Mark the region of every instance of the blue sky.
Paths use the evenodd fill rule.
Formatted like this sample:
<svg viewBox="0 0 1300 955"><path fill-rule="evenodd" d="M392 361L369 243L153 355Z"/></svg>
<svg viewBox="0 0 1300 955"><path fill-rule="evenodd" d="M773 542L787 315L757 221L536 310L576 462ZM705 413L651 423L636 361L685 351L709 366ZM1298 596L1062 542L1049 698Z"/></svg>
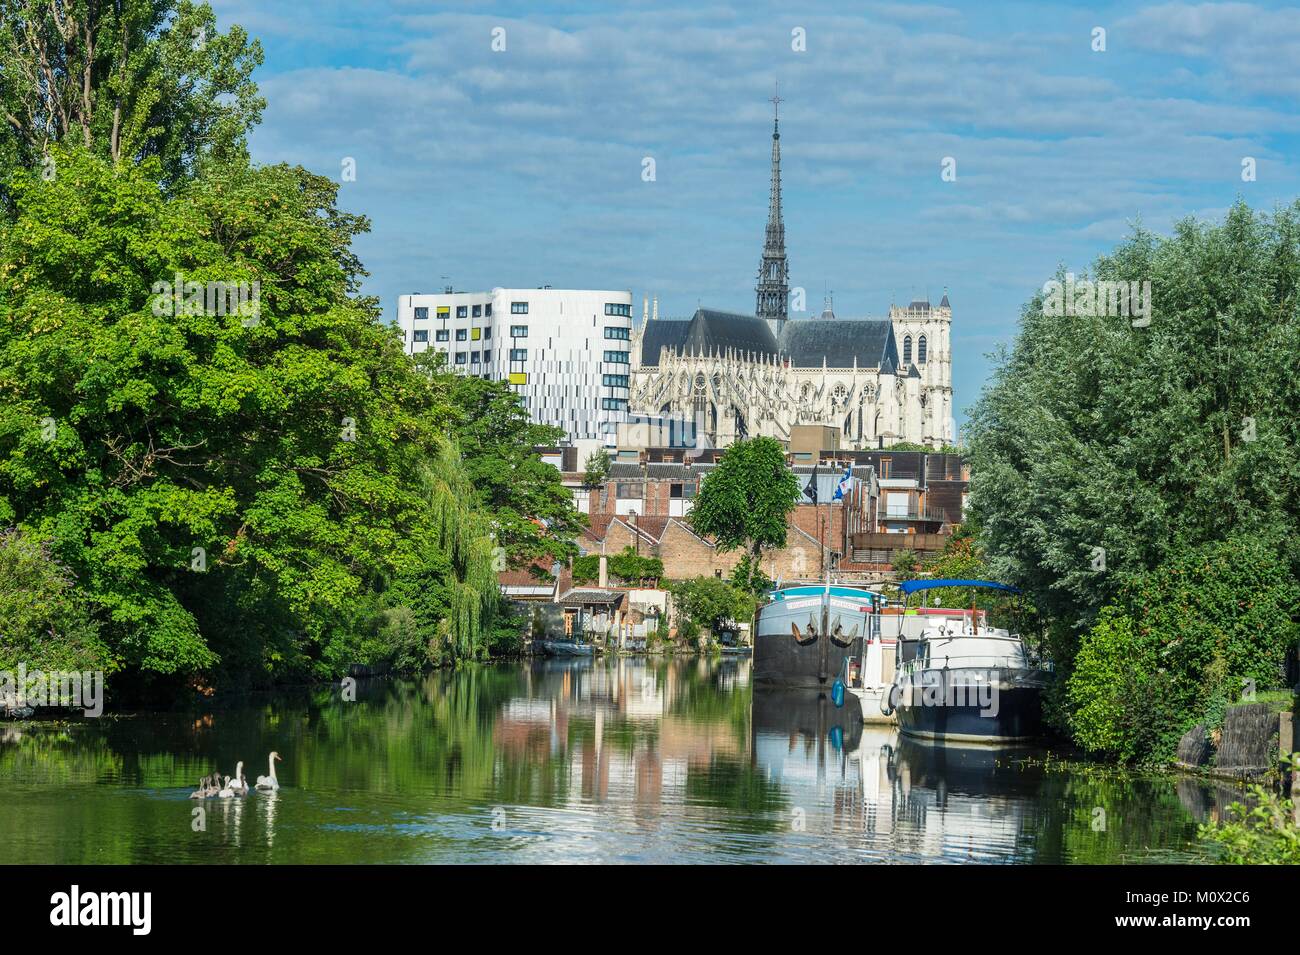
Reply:
<svg viewBox="0 0 1300 955"><path fill-rule="evenodd" d="M1004 3L959 4L699 2L521 4L216 0L219 23L243 23L267 49L258 80L270 104L251 144L258 162L292 162L340 179L344 157L356 159L357 181L342 184L341 203L373 219L373 231L356 245L390 319L400 293L498 286L621 288L659 296L661 317L687 316L700 304L751 312L767 202L772 86L780 80L785 213L792 285L805 287L813 313L829 287L839 317L881 317L893 303L948 292L953 306L954 380L959 423L989 374L988 352L1012 338L1021 306L1061 263L1079 272L1124 237L1136 221L1161 233L1187 214L1216 219L1239 195L1262 210L1300 196L1296 149L1300 135L1300 8L1260 4ZM1242 181L1242 157L1256 159L1256 182ZM941 161L956 159L957 181L941 181ZM642 160L655 158L656 180L642 181ZM1106 29L1106 51L1092 51L1095 27ZM505 29L505 51L491 49L495 28ZM791 49L794 29L804 30L806 50Z"/></svg>

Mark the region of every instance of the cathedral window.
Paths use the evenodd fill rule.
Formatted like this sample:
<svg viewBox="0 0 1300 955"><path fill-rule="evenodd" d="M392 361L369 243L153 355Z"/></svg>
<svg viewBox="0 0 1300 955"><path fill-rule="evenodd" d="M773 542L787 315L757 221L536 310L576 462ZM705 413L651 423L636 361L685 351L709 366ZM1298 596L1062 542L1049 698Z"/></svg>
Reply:
<svg viewBox="0 0 1300 955"><path fill-rule="evenodd" d="M927 342L926 337L923 335L919 337L917 350L918 352L918 364L924 364L927 360Z"/></svg>
<svg viewBox="0 0 1300 955"><path fill-rule="evenodd" d="M912 358L912 340L910 335L904 338L902 361L905 363L910 362Z"/></svg>

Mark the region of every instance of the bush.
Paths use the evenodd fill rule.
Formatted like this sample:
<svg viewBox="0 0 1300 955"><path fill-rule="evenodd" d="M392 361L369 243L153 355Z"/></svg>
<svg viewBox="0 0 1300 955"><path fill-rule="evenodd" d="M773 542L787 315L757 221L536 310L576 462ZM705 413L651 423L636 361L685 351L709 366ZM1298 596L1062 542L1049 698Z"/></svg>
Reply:
<svg viewBox="0 0 1300 955"><path fill-rule="evenodd" d="M1067 694L1069 727L1076 742L1091 752L1129 757L1132 738L1131 727L1127 717L1132 703L1134 667L1139 664L1134 658L1137 645L1135 623L1118 608L1110 607L1104 609L1098 622L1082 641L1068 683Z"/></svg>
<svg viewBox="0 0 1300 955"><path fill-rule="evenodd" d="M1294 619L1300 608L1300 591L1284 563L1267 547L1253 540L1235 539L1186 550L1124 589L1119 606L1108 607L1082 641L1069 678L1070 725L1077 741L1086 748L1132 760L1171 760L1181 734L1200 721L1216 726L1229 702L1238 698L1247 679L1263 690L1284 682L1287 656L1300 631Z"/></svg>
<svg viewBox="0 0 1300 955"><path fill-rule="evenodd" d="M720 578L702 576L676 584L671 589L677 613L683 618L678 625L678 636L689 638L696 635L703 629L715 635L728 629L730 624L749 620L753 616L755 601L753 595Z"/></svg>
<svg viewBox="0 0 1300 955"><path fill-rule="evenodd" d="M607 568L611 579L618 581L625 585L634 585L644 581L658 581L663 577L664 571L662 560L658 557L638 555L633 547L627 547L621 553L608 557ZM599 580L599 554L589 554L575 559L573 563L574 582L588 584Z"/></svg>

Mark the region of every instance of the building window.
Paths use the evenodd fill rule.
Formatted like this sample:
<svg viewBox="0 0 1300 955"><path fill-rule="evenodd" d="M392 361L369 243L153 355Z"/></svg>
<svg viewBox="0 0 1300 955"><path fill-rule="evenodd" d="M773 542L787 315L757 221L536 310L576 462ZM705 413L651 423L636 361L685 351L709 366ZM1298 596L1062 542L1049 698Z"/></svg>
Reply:
<svg viewBox="0 0 1300 955"><path fill-rule="evenodd" d="M686 483L683 489L685 500L693 500L696 496L697 488L697 484L692 482L693 483Z"/></svg>
<svg viewBox="0 0 1300 955"><path fill-rule="evenodd" d="M639 499L643 496L641 483L624 483L620 482L616 484L616 497L620 499Z"/></svg>
<svg viewBox="0 0 1300 955"><path fill-rule="evenodd" d="M428 320L428 307L415 307L414 312L414 318L417 320Z"/></svg>
<svg viewBox="0 0 1300 955"><path fill-rule="evenodd" d="M466 363L467 353L464 351L457 351L455 354L455 364L462 365Z"/></svg>
<svg viewBox="0 0 1300 955"><path fill-rule="evenodd" d="M630 375L608 374L604 374L602 378L604 386L609 387L625 388L629 387Z"/></svg>
<svg viewBox="0 0 1300 955"><path fill-rule="evenodd" d="M510 335L515 338L528 336L528 325L512 325L510 328Z"/></svg>
<svg viewBox="0 0 1300 955"><path fill-rule="evenodd" d="M440 320L447 320L450 316L450 306L437 306L437 318Z"/></svg>
<svg viewBox="0 0 1300 955"><path fill-rule="evenodd" d="M473 364L480 364L481 354L478 350L471 352L470 363Z"/></svg>
<svg viewBox="0 0 1300 955"><path fill-rule="evenodd" d="M622 364L630 364L629 352L619 351L604 351L604 362Z"/></svg>
<svg viewBox="0 0 1300 955"><path fill-rule="evenodd" d="M902 359L904 363L910 362L912 358L912 340L910 335L905 337L903 347L903 354Z"/></svg>
<svg viewBox="0 0 1300 955"><path fill-rule="evenodd" d="M492 316L492 303L486 303L484 307L484 314L486 318Z"/></svg>
<svg viewBox="0 0 1300 955"><path fill-rule="evenodd" d="M463 328L456 330L455 335L455 341L467 341L467 330Z"/></svg>
<svg viewBox="0 0 1300 955"><path fill-rule="evenodd" d="M414 342L419 343L428 343L428 330L421 329L421 330L414 330Z"/></svg>
<svg viewBox="0 0 1300 955"><path fill-rule="evenodd" d="M917 353L918 359L918 363L925 364L927 360L927 340L925 336L921 335L918 340Z"/></svg>
<svg viewBox="0 0 1300 955"><path fill-rule="evenodd" d="M880 478L890 478L891 462L891 458L880 458Z"/></svg>
<svg viewBox="0 0 1300 955"><path fill-rule="evenodd" d="M518 362L527 361L528 353L527 349L511 349L509 353L509 360L513 362Z"/></svg>
<svg viewBox="0 0 1300 955"><path fill-rule="evenodd" d="M679 483L674 483L670 485L670 498L675 499L680 499L683 495L683 485Z"/></svg>
<svg viewBox="0 0 1300 955"><path fill-rule="evenodd" d="M483 353L483 363L490 363L492 359L492 350L484 350Z"/></svg>
<svg viewBox="0 0 1300 955"><path fill-rule="evenodd" d="M483 330L483 340L490 340L492 336L492 331L491 327L485 327Z"/></svg>
<svg viewBox="0 0 1300 955"><path fill-rule="evenodd" d="M475 304L472 308L472 313L473 317L482 317L482 305Z"/></svg>
<svg viewBox="0 0 1300 955"><path fill-rule="evenodd" d="M468 311L467 306L457 306L456 317L459 318L464 318L468 317Z"/></svg>
<svg viewBox="0 0 1300 955"><path fill-rule="evenodd" d="M631 304L609 303L605 303L605 315L612 316L631 317Z"/></svg>
<svg viewBox="0 0 1300 955"><path fill-rule="evenodd" d="M628 400L621 398L601 398L601 407L605 410L626 410L628 406Z"/></svg>
<svg viewBox="0 0 1300 955"><path fill-rule="evenodd" d="M471 329L471 340L477 341L480 340L482 330L476 327Z"/></svg>
<svg viewBox="0 0 1300 955"><path fill-rule="evenodd" d="M623 327L606 327L604 333L605 339L630 340L630 329Z"/></svg>
<svg viewBox="0 0 1300 955"><path fill-rule="evenodd" d="M447 342L449 339L449 330L445 329L438 329L435 333L436 341L441 342Z"/></svg>
<svg viewBox="0 0 1300 955"><path fill-rule="evenodd" d="M513 301L511 304L511 314L528 314L528 302L524 301Z"/></svg>

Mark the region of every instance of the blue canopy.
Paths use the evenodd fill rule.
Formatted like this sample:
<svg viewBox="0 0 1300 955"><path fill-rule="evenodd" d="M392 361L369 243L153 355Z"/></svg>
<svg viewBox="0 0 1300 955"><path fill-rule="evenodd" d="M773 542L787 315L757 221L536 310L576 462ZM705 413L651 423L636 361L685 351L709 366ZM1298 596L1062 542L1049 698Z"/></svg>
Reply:
<svg viewBox="0 0 1300 955"><path fill-rule="evenodd" d="M969 587L999 590L1017 594L1021 592L1018 588L1010 585L989 581L954 579L943 579L921 580L904 581L899 587L900 591L906 595L928 589L950 587Z"/></svg>

